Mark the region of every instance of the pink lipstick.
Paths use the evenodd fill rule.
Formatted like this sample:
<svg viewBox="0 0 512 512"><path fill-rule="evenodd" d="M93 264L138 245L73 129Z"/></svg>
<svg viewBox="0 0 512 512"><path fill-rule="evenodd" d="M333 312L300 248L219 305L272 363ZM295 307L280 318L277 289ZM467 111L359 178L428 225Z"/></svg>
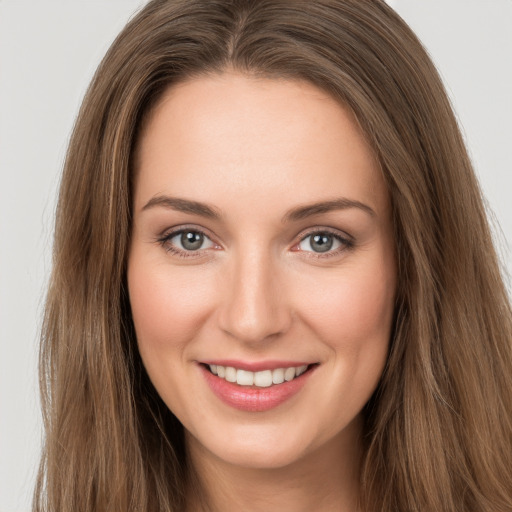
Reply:
<svg viewBox="0 0 512 512"><path fill-rule="evenodd" d="M270 410L280 405L298 393L302 388L318 365L301 362L267 361L255 363L230 360L218 360L214 361L205 361L198 365L205 379L211 390L222 402L238 410L250 412L261 412Z"/></svg>

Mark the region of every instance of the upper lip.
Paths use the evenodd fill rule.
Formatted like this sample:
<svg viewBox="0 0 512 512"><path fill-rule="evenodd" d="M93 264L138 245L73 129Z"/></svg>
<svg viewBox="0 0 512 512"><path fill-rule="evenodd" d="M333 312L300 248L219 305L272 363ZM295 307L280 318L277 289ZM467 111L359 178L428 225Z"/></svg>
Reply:
<svg viewBox="0 0 512 512"><path fill-rule="evenodd" d="M279 368L298 367L313 364L313 363L307 361L275 360L253 361L246 361L227 359L210 359L200 361L200 363L207 365L214 365L228 367L233 367L235 368L254 372L266 370L271 370Z"/></svg>

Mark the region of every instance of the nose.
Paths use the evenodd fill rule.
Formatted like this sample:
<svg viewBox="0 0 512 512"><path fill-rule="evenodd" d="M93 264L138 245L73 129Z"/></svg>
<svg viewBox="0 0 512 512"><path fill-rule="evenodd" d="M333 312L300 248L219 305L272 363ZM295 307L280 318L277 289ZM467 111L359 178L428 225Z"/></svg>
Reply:
<svg viewBox="0 0 512 512"><path fill-rule="evenodd" d="M284 280L277 264L272 259L266 252L257 250L249 254L241 255L232 262L229 278L223 287L222 293L224 298L218 312L219 328L229 335L244 343L258 343L272 339L288 331L292 320L292 314L284 286Z"/></svg>

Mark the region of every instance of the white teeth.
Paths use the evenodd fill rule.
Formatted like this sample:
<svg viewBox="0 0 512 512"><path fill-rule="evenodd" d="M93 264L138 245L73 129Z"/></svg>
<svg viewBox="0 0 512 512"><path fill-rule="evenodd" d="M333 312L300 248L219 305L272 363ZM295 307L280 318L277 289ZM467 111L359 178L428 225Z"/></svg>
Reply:
<svg viewBox="0 0 512 512"><path fill-rule="evenodd" d="M227 380L229 382L236 382L237 378L237 371L235 368L231 367L226 367L225 376L225 380Z"/></svg>
<svg viewBox="0 0 512 512"><path fill-rule="evenodd" d="M211 372L219 377L224 379L229 382L236 383L241 386L271 387L274 384L280 384L286 381L290 381L304 373L307 369L309 365L304 365L296 367L279 368L272 370L266 370L255 372L218 365L209 365Z"/></svg>
<svg viewBox="0 0 512 512"><path fill-rule="evenodd" d="M285 370L283 368L279 368L272 371L272 382L275 384L280 384L284 382L284 374Z"/></svg>
<svg viewBox="0 0 512 512"><path fill-rule="evenodd" d="M287 367L284 373L284 377L286 381L292 381L295 376L295 368L293 367L289 367L288 369Z"/></svg>
<svg viewBox="0 0 512 512"><path fill-rule="evenodd" d="M258 386L259 387L268 387L272 385L272 371L270 370L267 370L263 371L255 372L254 379L254 385Z"/></svg>
<svg viewBox="0 0 512 512"><path fill-rule="evenodd" d="M305 365L295 368L296 372L296 377L300 376L302 374L306 371L307 367L307 365Z"/></svg>
<svg viewBox="0 0 512 512"><path fill-rule="evenodd" d="M236 380L237 384L241 385L252 386L254 383L254 372L238 369L237 371Z"/></svg>

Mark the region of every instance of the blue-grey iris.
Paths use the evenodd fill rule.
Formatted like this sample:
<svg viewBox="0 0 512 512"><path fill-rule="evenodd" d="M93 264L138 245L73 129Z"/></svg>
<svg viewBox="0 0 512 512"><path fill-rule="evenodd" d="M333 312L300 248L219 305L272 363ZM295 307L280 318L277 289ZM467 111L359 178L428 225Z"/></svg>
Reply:
<svg viewBox="0 0 512 512"><path fill-rule="evenodd" d="M180 242L185 250L194 251L200 249L203 243L204 239L204 234L192 231L186 231L181 234Z"/></svg>
<svg viewBox="0 0 512 512"><path fill-rule="evenodd" d="M316 252L326 252L332 248L334 240L334 237L331 235L323 233L325 234L318 234L311 237L310 245L312 249Z"/></svg>

